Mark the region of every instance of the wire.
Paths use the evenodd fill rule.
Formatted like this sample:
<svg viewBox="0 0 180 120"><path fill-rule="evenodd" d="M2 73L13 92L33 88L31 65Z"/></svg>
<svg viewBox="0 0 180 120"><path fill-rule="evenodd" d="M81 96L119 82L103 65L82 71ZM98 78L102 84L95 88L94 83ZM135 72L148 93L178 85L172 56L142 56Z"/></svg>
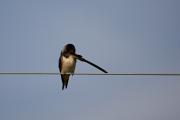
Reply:
<svg viewBox="0 0 180 120"><path fill-rule="evenodd" d="M99 75L114 76L180 76L180 73L75 73L72 75ZM0 75L60 75L60 73L52 72L0 72ZM66 74L70 74L72 73L68 73Z"/></svg>

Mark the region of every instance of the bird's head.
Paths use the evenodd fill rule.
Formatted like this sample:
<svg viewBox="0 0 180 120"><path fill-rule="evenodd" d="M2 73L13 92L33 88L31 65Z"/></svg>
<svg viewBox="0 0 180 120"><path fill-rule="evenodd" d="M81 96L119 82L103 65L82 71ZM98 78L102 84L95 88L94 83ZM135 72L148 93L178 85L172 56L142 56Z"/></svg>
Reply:
<svg viewBox="0 0 180 120"><path fill-rule="evenodd" d="M75 54L76 50L75 51L75 46L72 44L66 44L63 49L62 52L64 54Z"/></svg>

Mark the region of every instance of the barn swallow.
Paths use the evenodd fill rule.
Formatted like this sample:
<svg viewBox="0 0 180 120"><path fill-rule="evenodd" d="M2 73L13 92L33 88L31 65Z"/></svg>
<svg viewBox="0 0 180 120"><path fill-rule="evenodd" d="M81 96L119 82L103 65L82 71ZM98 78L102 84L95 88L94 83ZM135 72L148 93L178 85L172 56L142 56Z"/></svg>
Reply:
<svg viewBox="0 0 180 120"><path fill-rule="evenodd" d="M62 90L65 88L63 87L67 88L70 75L70 74L74 75L73 74L75 70L76 65L76 61L77 59L83 62L85 62L95 67L105 73L106 73L108 72L95 64L87 60L80 55L76 54L76 50L74 45L72 44L66 44L62 50L60 54L59 61L59 70L61 75L62 83Z"/></svg>

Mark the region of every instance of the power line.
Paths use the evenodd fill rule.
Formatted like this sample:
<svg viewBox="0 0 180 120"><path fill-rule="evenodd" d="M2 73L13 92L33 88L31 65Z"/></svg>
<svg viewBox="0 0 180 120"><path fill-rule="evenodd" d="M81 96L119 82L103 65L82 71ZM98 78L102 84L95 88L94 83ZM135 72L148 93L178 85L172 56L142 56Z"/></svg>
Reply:
<svg viewBox="0 0 180 120"><path fill-rule="evenodd" d="M180 76L180 73L75 73L72 75L100 75L104 76L102 75L107 76ZM9 75L7 76L12 75L60 75L60 73L52 72L0 72L0 75ZM70 74L72 73L67 73Z"/></svg>

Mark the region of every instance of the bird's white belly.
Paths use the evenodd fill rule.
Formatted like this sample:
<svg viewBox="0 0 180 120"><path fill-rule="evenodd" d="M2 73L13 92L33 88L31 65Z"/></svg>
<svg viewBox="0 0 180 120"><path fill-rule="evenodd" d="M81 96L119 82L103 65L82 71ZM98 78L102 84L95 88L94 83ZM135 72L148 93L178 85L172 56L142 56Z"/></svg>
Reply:
<svg viewBox="0 0 180 120"><path fill-rule="evenodd" d="M70 56L67 58L63 56L62 59L63 63L62 66L63 70L62 68L61 73L74 73L76 62L76 60L71 56Z"/></svg>

